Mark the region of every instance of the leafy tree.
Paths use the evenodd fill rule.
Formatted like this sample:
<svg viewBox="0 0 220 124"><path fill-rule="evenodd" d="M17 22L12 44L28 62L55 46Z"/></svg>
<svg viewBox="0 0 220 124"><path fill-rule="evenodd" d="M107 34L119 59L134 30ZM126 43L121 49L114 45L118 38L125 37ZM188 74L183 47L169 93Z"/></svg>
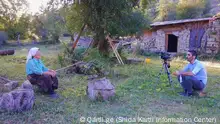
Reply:
<svg viewBox="0 0 220 124"><path fill-rule="evenodd" d="M180 0L177 5L177 19L181 19L196 18L203 17L201 16L205 13L203 12L208 12L208 10L206 9L208 2L207 0Z"/></svg>
<svg viewBox="0 0 220 124"><path fill-rule="evenodd" d="M67 8L62 8L64 9L60 11L63 11L63 14L61 15L64 15L66 21L66 25L68 32L70 32L72 35L72 41L74 41L74 36L75 32L77 32L81 30L83 31L84 29L85 28L81 29L82 28L84 23L83 24L84 20L83 22L83 17L80 12L81 7L79 6L81 5L73 5Z"/></svg>
<svg viewBox="0 0 220 124"><path fill-rule="evenodd" d="M134 9L138 4L139 6L139 0L84 0L68 0L66 1L61 1L65 4L63 5L68 8L72 14L68 14L67 20L67 25L73 30L81 30L82 32L83 28L81 27L85 27L89 30L94 34L94 42L93 46L98 47L101 52L104 53L108 53L108 44L105 38L106 35L110 33L113 36L117 36L133 34L143 29L147 22L145 20L143 15L138 11L134 11ZM56 1L52 0L52 3Z"/></svg>
<svg viewBox="0 0 220 124"><path fill-rule="evenodd" d="M28 5L27 1L25 0L0 0L0 24L3 24L5 29L6 29L12 25L13 25L15 21L16 21L18 17L17 13L20 12L22 11L20 10L25 10Z"/></svg>
<svg viewBox="0 0 220 124"><path fill-rule="evenodd" d="M45 13L46 16L43 17L45 17L43 21L43 22L45 29L47 29L49 33L50 37L54 43L60 42L59 41L59 37L61 33L61 31L62 33L64 29L65 31L64 26L65 22L63 17L59 15L59 12L53 11L54 10L46 12Z"/></svg>
<svg viewBox="0 0 220 124"><path fill-rule="evenodd" d="M220 17L220 13L219 11L216 15L216 17ZM220 8L220 1L218 5Z"/></svg>
<svg viewBox="0 0 220 124"><path fill-rule="evenodd" d="M42 36L41 30L42 30L44 26L43 25L42 20L41 22L42 14L38 14L38 13L34 15L33 14L30 27L32 35L33 34L35 34L40 37Z"/></svg>
<svg viewBox="0 0 220 124"><path fill-rule="evenodd" d="M169 0L159 0L158 6L157 9L157 16L155 20L156 21L160 21L175 20L176 18L176 3Z"/></svg>
<svg viewBox="0 0 220 124"><path fill-rule="evenodd" d="M19 34L20 34L20 38L23 39L27 39L29 37L29 33L28 35L30 28L30 20L31 16L26 14L22 14L21 17L20 16L17 20L13 21L13 23L8 26L6 30L7 30L8 34L10 39L16 39L18 35Z"/></svg>
<svg viewBox="0 0 220 124"><path fill-rule="evenodd" d="M57 43L59 42L59 38L60 34L66 30L65 27L65 19L60 15L59 11L52 9L51 10L45 9L42 14L37 14L35 15L33 20L32 23L33 26L32 27L33 30L31 31L35 34L36 34L42 38L42 40L46 40L50 39L49 42L52 43Z"/></svg>
<svg viewBox="0 0 220 124"><path fill-rule="evenodd" d="M26 8L27 8L28 4L26 0L0 0L0 22L1 28L6 31L7 31L10 39L15 39L13 38L17 37L17 32L21 32L25 35L22 36L26 36L23 31L27 30L26 25L28 22L25 21L29 20L29 17L24 16L24 14L19 18L17 14L18 13L22 13L23 10L23 13Z"/></svg>
<svg viewBox="0 0 220 124"><path fill-rule="evenodd" d="M157 16L155 20L156 21L165 21L169 20L184 19L195 18L199 18L207 16L209 16L208 14L210 10L210 1L206 0L181 0L177 1L163 0L159 0L158 6L157 9Z"/></svg>
<svg viewBox="0 0 220 124"><path fill-rule="evenodd" d="M157 0L140 0L140 7L142 12L146 14L146 13L151 12L152 12L153 8L154 9L157 2Z"/></svg>
<svg viewBox="0 0 220 124"><path fill-rule="evenodd" d="M0 30L4 30L4 24L0 23Z"/></svg>

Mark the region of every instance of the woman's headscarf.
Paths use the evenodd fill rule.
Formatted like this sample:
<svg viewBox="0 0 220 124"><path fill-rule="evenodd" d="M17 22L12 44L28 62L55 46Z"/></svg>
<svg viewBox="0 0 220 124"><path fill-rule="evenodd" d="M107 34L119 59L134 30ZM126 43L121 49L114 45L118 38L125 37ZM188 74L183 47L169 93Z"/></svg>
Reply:
<svg viewBox="0 0 220 124"><path fill-rule="evenodd" d="M34 47L30 49L28 54L27 57L26 63L27 63L29 59L33 59L31 58L36 55L36 54L39 49L40 48Z"/></svg>

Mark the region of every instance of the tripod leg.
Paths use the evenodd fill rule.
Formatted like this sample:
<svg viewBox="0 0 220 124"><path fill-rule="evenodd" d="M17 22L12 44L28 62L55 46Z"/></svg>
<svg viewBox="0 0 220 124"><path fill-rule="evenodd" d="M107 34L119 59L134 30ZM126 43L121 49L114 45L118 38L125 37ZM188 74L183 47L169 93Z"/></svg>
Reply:
<svg viewBox="0 0 220 124"><path fill-rule="evenodd" d="M172 87L173 90L173 86L172 79L170 75L170 70L169 72L168 65L166 64L164 64L164 68L166 72L168 77L169 83Z"/></svg>
<svg viewBox="0 0 220 124"><path fill-rule="evenodd" d="M158 82L162 73L163 73L163 69L165 67L162 67L162 69L161 69L159 74L158 74L156 83L158 84Z"/></svg>
<svg viewBox="0 0 220 124"><path fill-rule="evenodd" d="M163 72L163 70L164 66L163 65L157 77L156 81L154 85L154 94L156 90L156 86L160 83L159 82L160 77Z"/></svg>

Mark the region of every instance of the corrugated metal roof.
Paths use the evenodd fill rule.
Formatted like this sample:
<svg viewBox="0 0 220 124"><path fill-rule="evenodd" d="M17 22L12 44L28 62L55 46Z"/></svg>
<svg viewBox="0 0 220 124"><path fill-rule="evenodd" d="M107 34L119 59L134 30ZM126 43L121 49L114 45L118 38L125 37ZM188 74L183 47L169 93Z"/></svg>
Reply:
<svg viewBox="0 0 220 124"><path fill-rule="evenodd" d="M197 19L191 19L177 20L170 21L156 22L150 25L153 26L161 26L166 25L177 24L184 23L193 22L204 21L208 21L214 18L201 18Z"/></svg>

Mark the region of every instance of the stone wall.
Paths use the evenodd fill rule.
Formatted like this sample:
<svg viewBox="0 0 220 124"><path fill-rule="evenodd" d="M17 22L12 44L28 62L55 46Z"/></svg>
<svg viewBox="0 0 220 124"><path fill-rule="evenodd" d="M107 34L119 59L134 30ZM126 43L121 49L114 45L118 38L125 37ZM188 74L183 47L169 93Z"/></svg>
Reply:
<svg viewBox="0 0 220 124"><path fill-rule="evenodd" d="M203 42L205 42L207 39L207 44L206 53L217 53L219 51L220 43L219 45L220 41L220 19L218 19L216 20L211 23L210 23L209 27L206 32L203 38Z"/></svg>
<svg viewBox="0 0 220 124"><path fill-rule="evenodd" d="M156 48L160 51L165 51L165 34L163 30L157 30L156 33L156 44L155 42Z"/></svg>
<svg viewBox="0 0 220 124"><path fill-rule="evenodd" d="M206 53L217 53L220 46L220 19L218 19L211 23L210 23L203 36L201 43L201 50ZM162 28L155 31L154 31L152 36L144 36L142 41L140 42L141 44L141 48L146 50L154 52L155 51L165 51L165 43L166 39L165 38L166 32ZM190 25L183 27L182 25L182 30L175 31L175 30L169 32L169 34L172 34L178 37L178 41L177 52L180 53L185 53L189 48L190 30ZM205 48L206 45L206 50ZM176 27L178 27L177 25Z"/></svg>
<svg viewBox="0 0 220 124"><path fill-rule="evenodd" d="M156 43L156 32L153 32L152 36L144 36L142 40L140 40L140 45L141 49L144 49L146 51L153 51L154 52L158 50Z"/></svg>
<svg viewBox="0 0 220 124"><path fill-rule="evenodd" d="M145 37L144 36L142 45L144 49L148 48L150 52L151 51L165 51L165 37L166 33L161 29L155 32L156 34L151 37L147 36L149 37ZM190 33L189 29L185 29L185 30L178 31L174 31L168 34L172 34L178 37L178 41L177 52L182 53L188 50L189 46L189 43ZM156 43L151 43L151 46L149 45L150 43L148 42L154 42Z"/></svg>
<svg viewBox="0 0 220 124"><path fill-rule="evenodd" d="M190 30L188 29L184 29L186 30L178 31L176 34L179 34L175 36L179 36L178 37L178 43L177 52L182 53L183 53L189 49L189 44L190 34ZM175 35L175 33L176 32L172 33Z"/></svg>

